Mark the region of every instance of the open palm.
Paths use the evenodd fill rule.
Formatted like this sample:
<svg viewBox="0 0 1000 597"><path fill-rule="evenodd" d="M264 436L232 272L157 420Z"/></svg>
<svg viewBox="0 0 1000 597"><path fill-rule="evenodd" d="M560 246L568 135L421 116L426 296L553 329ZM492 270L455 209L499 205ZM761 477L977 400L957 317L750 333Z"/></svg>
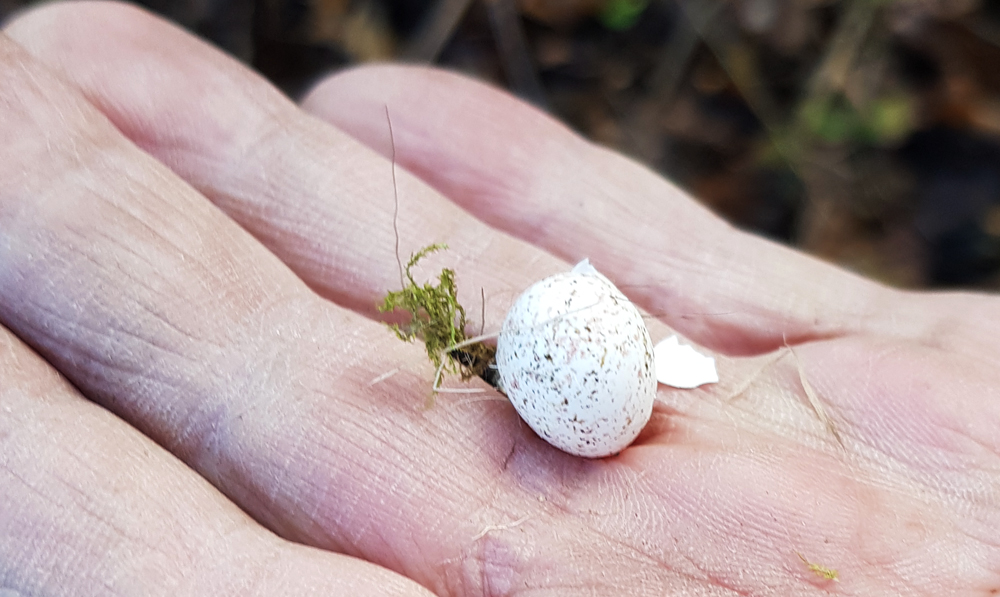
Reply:
<svg viewBox="0 0 1000 597"><path fill-rule="evenodd" d="M446 595L986 595L1000 593L1000 300L986 296L913 294L890 290L728 227L664 180L621 157L588 144L530 107L464 78L424 69L387 66L360 69L330 78L297 108L249 71L160 20L120 4L76 3L41 8L11 23L1 44L0 319L7 328L0 357L0 583L27 595L347 594ZM530 283L586 256L649 314L654 341L674 330L718 356L721 383L692 391L661 389L652 420L635 444L613 459L585 460L562 454L535 437L497 393L442 395L426 409L433 370L419 346L402 344L373 319L379 296L399 285L396 242L402 255L439 241L451 248L426 260L427 276L444 266L456 269L464 305L494 331L513 298ZM398 209L394 194L386 107L391 113L397 164Z"/></svg>

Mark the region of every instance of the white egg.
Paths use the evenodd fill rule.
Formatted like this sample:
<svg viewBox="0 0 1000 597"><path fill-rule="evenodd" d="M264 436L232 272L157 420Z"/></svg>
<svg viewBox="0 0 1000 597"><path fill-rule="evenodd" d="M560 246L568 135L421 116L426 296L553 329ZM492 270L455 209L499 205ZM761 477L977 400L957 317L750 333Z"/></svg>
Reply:
<svg viewBox="0 0 1000 597"><path fill-rule="evenodd" d="M633 304L605 277L584 261L571 272L554 275L531 286L517 300L507 314L498 338L496 360L501 387L521 417L538 435L557 448L578 456L596 458L616 454L632 443L650 418L656 391L653 345L641 315Z"/></svg>

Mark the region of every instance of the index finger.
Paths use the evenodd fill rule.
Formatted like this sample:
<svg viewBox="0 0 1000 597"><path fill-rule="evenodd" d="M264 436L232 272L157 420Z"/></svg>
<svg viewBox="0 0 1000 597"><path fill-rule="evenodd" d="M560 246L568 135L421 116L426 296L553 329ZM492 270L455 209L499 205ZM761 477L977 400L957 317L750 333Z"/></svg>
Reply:
<svg viewBox="0 0 1000 597"><path fill-rule="evenodd" d="M702 344L730 354L762 353L789 343L862 333L902 336L932 336L935 342L950 334L980 337L991 344L997 330L989 323L996 314L996 303L972 296L951 297L945 302L895 291L788 248L732 228L660 176L629 159L589 143L533 107L495 89L454 74L417 67L383 65L358 68L326 79L303 101L304 107L373 147L381 149L382 105L393 106L398 162L481 219L571 261L587 256L641 305ZM952 319L956 311L986 315L967 326L941 325L941 317Z"/></svg>
<svg viewBox="0 0 1000 597"><path fill-rule="evenodd" d="M200 191L256 237L320 294L356 311L374 317L377 303L388 289L398 288L402 277L398 261L428 245L438 243L462 249L430 257L423 263L428 272L446 263L460 273L459 298L463 305L479 307L482 288L489 288L483 309L488 329L497 329L512 296L533 280L566 268L563 262L475 221L413 176L399 168L395 177L388 161L339 130L303 112L269 84L218 51L153 19L111 4L83 3L34 12L8 26L9 33L41 60L61 70L128 137ZM524 281L497 275L514 263ZM382 110L382 142L389 148L389 130ZM84 30L75 25L81 17L101 25ZM475 261L477 268L463 268L464 263Z"/></svg>

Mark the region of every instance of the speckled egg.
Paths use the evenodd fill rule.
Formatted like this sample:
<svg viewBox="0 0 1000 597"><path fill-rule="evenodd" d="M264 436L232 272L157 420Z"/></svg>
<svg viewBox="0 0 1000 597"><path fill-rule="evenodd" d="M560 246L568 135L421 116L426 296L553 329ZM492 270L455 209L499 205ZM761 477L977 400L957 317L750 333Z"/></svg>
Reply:
<svg viewBox="0 0 1000 597"><path fill-rule="evenodd" d="M496 360L501 387L521 417L538 435L557 448L578 456L596 458L617 454L631 443L649 420L656 391L653 345L639 311L610 281L584 262L570 272L554 275L531 286L517 300L507 314L498 338Z"/></svg>

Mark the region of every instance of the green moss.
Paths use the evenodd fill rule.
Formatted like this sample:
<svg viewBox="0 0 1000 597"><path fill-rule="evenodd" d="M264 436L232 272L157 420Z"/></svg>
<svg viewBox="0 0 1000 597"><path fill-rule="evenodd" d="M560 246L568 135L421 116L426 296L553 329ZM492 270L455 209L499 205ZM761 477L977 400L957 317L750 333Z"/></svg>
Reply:
<svg viewBox="0 0 1000 597"><path fill-rule="evenodd" d="M451 373L458 373L463 380L483 375L492 360L495 349L480 342L466 346L459 350L449 350L466 339L466 311L458 301L454 270L442 268L436 284L429 282L419 285L414 278L412 271L419 261L428 255L447 248L444 244L433 244L413 253L404 269L405 280L402 290L388 292L378 308L380 312L404 311L409 313L409 322L388 325L400 339L409 342L419 339L424 343L429 358L435 367Z"/></svg>

